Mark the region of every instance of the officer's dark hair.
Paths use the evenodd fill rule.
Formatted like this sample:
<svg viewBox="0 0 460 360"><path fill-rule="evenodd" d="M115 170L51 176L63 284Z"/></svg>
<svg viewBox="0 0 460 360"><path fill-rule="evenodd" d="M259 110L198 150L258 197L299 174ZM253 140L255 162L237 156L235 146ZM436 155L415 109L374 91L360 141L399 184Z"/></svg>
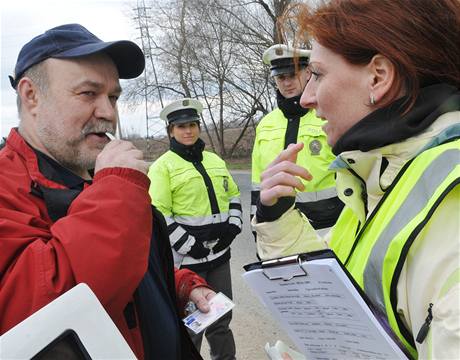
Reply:
<svg viewBox="0 0 460 360"><path fill-rule="evenodd" d="M169 139L170 137L171 139L171 136L172 128L176 125L178 124L171 123L166 126L166 131ZM199 128L201 129L200 122L198 121L191 121L189 122L193 122L197 123Z"/></svg>

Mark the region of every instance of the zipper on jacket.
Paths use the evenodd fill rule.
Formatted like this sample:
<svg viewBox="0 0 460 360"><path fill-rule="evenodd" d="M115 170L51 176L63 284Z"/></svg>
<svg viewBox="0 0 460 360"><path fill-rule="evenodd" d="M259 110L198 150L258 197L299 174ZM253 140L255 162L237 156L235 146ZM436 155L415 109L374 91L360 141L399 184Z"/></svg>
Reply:
<svg viewBox="0 0 460 360"><path fill-rule="evenodd" d="M428 314L426 318L417 335L416 340L418 343L422 344L428 334L431 322L433 318L432 311L433 303L430 303L428 309L427 308Z"/></svg>

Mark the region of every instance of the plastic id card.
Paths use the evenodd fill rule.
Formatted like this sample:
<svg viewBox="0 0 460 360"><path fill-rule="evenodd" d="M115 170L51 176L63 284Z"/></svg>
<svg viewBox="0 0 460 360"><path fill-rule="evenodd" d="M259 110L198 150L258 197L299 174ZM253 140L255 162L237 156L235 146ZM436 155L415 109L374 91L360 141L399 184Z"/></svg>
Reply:
<svg viewBox="0 0 460 360"><path fill-rule="evenodd" d="M219 292L210 300L209 299L210 311L207 313L203 313L199 310L194 311L194 312L183 319L184 324L196 334L201 332L232 309L236 305L227 297L223 293Z"/></svg>

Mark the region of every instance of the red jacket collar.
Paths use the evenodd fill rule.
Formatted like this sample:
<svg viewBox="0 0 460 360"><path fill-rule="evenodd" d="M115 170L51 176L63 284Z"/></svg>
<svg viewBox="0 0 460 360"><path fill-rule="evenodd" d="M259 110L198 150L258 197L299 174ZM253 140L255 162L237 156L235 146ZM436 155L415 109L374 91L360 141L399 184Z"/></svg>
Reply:
<svg viewBox="0 0 460 360"><path fill-rule="evenodd" d="M67 188L63 185L55 182L48 179L40 172L38 164L37 157L34 151L31 147L24 139L19 133L17 128L12 128L6 142L6 147L10 148L10 150L17 154L25 163L26 168L27 168L31 178L33 181L50 188L59 188L63 189Z"/></svg>

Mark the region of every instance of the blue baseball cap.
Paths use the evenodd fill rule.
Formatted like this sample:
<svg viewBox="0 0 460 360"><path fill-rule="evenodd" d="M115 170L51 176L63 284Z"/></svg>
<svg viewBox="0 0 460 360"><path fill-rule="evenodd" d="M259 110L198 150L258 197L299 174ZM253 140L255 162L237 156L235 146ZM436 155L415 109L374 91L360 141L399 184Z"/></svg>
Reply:
<svg viewBox="0 0 460 360"><path fill-rule="evenodd" d="M26 70L35 65L49 58L56 58L60 59L73 58L89 55L101 52L105 53L112 59L116 66L121 79L129 79L137 77L143 72L145 65L145 58L143 53L139 46L133 42L124 40L109 42L104 42L81 25L77 24L66 24L48 30L42 34L37 36L27 43L23 47L19 53L13 76L9 76L12 87L15 88Z"/></svg>

